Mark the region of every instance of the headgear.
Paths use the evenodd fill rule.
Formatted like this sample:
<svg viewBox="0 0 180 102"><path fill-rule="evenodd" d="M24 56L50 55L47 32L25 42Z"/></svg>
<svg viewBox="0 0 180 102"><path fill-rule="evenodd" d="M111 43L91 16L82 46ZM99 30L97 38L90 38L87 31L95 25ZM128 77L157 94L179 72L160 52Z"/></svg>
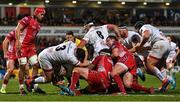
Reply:
<svg viewBox="0 0 180 102"><path fill-rule="evenodd" d="M45 15L45 9L43 7L39 7L35 9L34 14L36 16L39 14L44 13Z"/></svg>

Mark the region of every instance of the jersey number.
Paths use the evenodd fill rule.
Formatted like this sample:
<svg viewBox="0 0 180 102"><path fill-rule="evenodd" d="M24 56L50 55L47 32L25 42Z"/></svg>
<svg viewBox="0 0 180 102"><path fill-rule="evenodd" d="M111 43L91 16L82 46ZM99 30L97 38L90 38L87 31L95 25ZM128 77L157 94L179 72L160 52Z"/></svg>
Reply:
<svg viewBox="0 0 180 102"><path fill-rule="evenodd" d="M96 31L97 35L102 39L104 39L104 36L103 36L101 31Z"/></svg>
<svg viewBox="0 0 180 102"><path fill-rule="evenodd" d="M59 46L55 49L56 51L63 50L67 47L64 45L63 46Z"/></svg>

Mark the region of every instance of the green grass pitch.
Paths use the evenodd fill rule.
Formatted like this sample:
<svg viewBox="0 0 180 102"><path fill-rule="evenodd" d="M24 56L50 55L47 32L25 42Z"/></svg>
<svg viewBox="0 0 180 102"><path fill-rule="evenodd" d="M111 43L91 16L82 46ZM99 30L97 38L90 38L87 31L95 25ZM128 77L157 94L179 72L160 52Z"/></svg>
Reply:
<svg viewBox="0 0 180 102"><path fill-rule="evenodd" d="M136 93L128 94L127 96L123 96L119 95L118 96L104 95L91 95L73 96L62 96L58 94L59 90L58 88L50 84L42 84L39 86L47 92L47 94L46 95L42 95L38 94L28 93L29 94L25 96L21 96L20 97L18 88L19 88L18 84L18 80L14 79L11 79L7 87L7 94L0 94L0 101L180 101L180 73L178 73L176 74L177 86L175 90L170 90L167 92L163 94L156 92L156 93L152 95L141 93ZM148 87L153 86L157 88L160 84L160 82L156 77L148 75L146 75L146 81L144 82L140 81L140 83ZM86 83L85 81L81 80L81 86L84 87L85 87ZM2 81L1 82L2 84Z"/></svg>

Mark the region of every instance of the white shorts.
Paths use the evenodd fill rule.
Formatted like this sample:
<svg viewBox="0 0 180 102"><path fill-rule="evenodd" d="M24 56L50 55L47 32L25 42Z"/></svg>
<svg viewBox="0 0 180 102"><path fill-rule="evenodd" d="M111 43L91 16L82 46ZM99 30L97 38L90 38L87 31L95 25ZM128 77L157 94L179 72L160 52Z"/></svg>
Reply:
<svg viewBox="0 0 180 102"><path fill-rule="evenodd" d="M149 56L157 59L161 59L166 53L168 54L169 49L170 51L170 45L168 41L162 40L158 40L160 41L155 42L153 45L151 50L150 51Z"/></svg>
<svg viewBox="0 0 180 102"><path fill-rule="evenodd" d="M166 60L166 63L170 63L174 60L176 56L176 52L175 51L171 51L168 56Z"/></svg>
<svg viewBox="0 0 180 102"><path fill-rule="evenodd" d="M50 63L49 59L48 59L46 54L47 54L46 50L43 50L38 56L38 58L40 66L43 70L48 70L46 71L50 70L54 69L53 68L52 64Z"/></svg>
<svg viewBox="0 0 180 102"><path fill-rule="evenodd" d="M29 61L27 57L22 57L18 59L18 60L20 64L20 65L24 65L28 63L28 60L30 64L33 65L37 64L38 62L38 60L37 55L32 55L34 56L29 57Z"/></svg>

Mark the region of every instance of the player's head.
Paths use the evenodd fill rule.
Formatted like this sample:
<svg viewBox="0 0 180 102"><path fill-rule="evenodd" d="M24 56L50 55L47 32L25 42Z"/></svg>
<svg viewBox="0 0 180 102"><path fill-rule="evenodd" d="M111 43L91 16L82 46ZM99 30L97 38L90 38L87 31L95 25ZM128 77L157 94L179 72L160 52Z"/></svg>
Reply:
<svg viewBox="0 0 180 102"><path fill-rule="evenodd" d="M146 24L142 21L137 21L134 26L137 33L138 32L139 34L139 29L144 25Z"/></svg>
<svg viewBox="0 0 180 102"><path fill-rule="evenodd" d="M72 31L68 31L66 34L66 40L69 41L73 41L74 43L74 33Z"/></svg>
<svg viewBox="0 0 180 102"><path fill-rule="evenodd" d="M131 40L133 43L137 43L136 44L141 42L141 38L137 35L133 35L131 38Z"/></svg>
<svg viewBox="0 0 180 102"><path fill-rule="evenodd" d="M99 55L106 55L110 56L111 54L111 50L109 49L102 49L101 51L100 49Z"/></svg>
<svg viewBox="0 0 180 102"><path fill-rule="evenodd" d="M92 26L96 26L95 25L93 21L89 22L88 22L84 25L84 29L83 29L86 34Z"/></svg>
<svg viewBox="0 0 180 102"><path fill-rule="evenodd" d="M76 51L76 55L77 59L83 63L85 56L85 51L81 48L77 48Z"/></svg>
<svg viewBox="0 0 180 102"><path fill-rule="evenodd" d="M169 42L171 42L173 37L172 35L167 35L166 37Z"/></svg>
<svg viewBox="0 0 180 102"><path fill-rule="evenodd" d="M106 42L107 46L111 47L114 43L116 40L117 42L117 38L114 36L111 35L107 37Z"/></svg>
<svg viewBox="0 0 180 102"><path fill-rule="evenodd" d="M128 36L128 30L126 25L124 24L122 25L120 25L119 28L120 34L122 38L127 38Z"/></svg>
<svg viewBox="0 0 180 102"><path fill-rule="evenodd" d="M45 8L41 7L37 7L34 12L34 17L39 21L37 22L41 22L43 20L45 13L46 13Z"/></svg>

